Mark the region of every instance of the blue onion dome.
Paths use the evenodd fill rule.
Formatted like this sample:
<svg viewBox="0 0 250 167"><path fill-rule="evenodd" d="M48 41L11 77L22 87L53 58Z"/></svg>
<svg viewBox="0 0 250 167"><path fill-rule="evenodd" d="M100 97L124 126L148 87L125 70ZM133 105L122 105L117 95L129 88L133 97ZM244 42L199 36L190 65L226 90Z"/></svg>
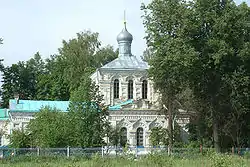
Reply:
<svg viewBox="0 0 250 167"><path fill-rule="evenodd" d="M123 30L119 33L117 37L117 40L118 44L120 42L130 42L131 43L133 39L133 36L128 32L126 28L126 23L125 26Z"/></svg>

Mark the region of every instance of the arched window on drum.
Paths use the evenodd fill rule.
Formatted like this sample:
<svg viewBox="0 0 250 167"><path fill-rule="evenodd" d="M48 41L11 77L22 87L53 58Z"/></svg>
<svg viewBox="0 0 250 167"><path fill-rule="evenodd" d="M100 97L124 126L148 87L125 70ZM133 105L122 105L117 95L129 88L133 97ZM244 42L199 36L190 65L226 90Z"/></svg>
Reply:
<svg viewBox="0 0 250 167"><path fill-rule="evenodd" d="M128 83L128 99L133 99L133 80L129 80Z"/></svg>
<svg viewBox="0 0 250 167"><path fill-rule="evenodd" d="M119 81L120 80L116 79L114 81L114 97L115 99L119 98Z"/></svg>

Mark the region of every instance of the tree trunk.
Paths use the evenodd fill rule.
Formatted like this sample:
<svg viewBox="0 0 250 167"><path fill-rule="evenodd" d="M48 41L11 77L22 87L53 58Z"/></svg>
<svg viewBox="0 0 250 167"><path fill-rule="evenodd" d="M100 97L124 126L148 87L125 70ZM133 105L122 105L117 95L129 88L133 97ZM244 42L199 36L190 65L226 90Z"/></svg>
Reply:
<svg viewBox="0 0 250 167"><path fill-rule="evenodd" d="M238 148L240 148L240 132L241 130L239 125L238 120L235 120L236 124L236 143Z"/></svg>
<svg viewBox="0 0 250 167"><path fill-rule="evenodd" d="M171 153L173 145L173 126L172 128L173 124L173 115L172 117L173 113L173 102L172 100L168 100L168 129L169 137L168 135L169 139L169 147L170 153Z"/></svg>
<svg viewBox="0 0 250 167"><path fill-rule="evenodd" d="M221 151L220 148L219 138L218 127L218 122L216 118L215 117L214 115L213 118L213 135L214 143L214 147L216 151L216 152L220 152Z"/></svg>
<svg viewBox="0 0 250 167"><path fill-rule="evenodd" d="M215 111L216 110L215 107L216 106L215 97L213 97L211 101L212 103L210 107L210 112L212 115L212 120L213 126L212 124L213 135L213 139L215 151L218 153L222 150L220 150L219 135L218 122L218 117Z"/></svg>

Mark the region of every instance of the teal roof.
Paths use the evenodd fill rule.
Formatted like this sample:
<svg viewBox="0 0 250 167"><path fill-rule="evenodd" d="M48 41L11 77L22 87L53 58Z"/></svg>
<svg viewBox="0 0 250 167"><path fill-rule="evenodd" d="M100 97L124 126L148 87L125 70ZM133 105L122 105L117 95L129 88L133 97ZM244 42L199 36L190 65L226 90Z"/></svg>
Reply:
<svg viewBox="0 0 250 167"><path fill-rule="evenodd" d="M124 102L122 102L119 104L112 106L109 107L109 110L119 110L123 108L121 107L128 104L132 104L133 103L133 99L130 99Z"/></svg>
<svg viewBox="0 0 250 167"><path fill-rule="evenodd" d="M18 104L17 104L15 99L10 99L9 102L9 106L10 112L16 111L19 112L38 112L41 108L46 107L56 108L57 109L61 111L67 112L67 110L69 106L69 101L48 101L30 100L19 100Z"/></svg>
<svg viewBox="0 0 250 167"><path fill-rule="evenodd" d="M0 121L3 120L8 120L9 118L8 114L7 109L0 109Z"/></svg>

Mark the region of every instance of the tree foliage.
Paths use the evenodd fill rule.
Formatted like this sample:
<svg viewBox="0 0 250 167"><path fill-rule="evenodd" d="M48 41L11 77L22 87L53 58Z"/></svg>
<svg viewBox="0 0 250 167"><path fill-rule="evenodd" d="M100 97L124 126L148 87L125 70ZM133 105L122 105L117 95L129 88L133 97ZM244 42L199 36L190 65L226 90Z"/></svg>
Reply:
<svg viewBox="0 0 250 167"><path fill-rule="evenodd" d="M10 137L11 147L18 148L35 147L50 148L71 146L72 147L89 147L100 146L104 144L103 138L106 134L108 123L106 118L106 114L105 110L98 109L95 103L82 103L81 107L74 105L74 111L73 108L68 112L64 112L54 109L47 107L40 110L40 112L36 113L34 118L30 121L25 129L18 130L14 130Z"/></svg>
<svg viewBox="0 0 250 167"><path fill-rule="evenodd" d="M149 63L151 67L149 70L149 75L154 82L155 88L159 90L162 95L162 103L165 107L166 113L169 117L169 123L168 127L169 135L169 146L172 146L173 135L172 124L173 114L175 106L175 102L178 94L182 91L182 89L186 83L190 69L197 56L197 54L190 44L188 43L188 39L184 38L182 34L183 25L187 22L186 16L189 14L189 10L185 6L184 4L179 1L174 1L170 0L164 1L156 0L151 2L148 6L141 6L145 13L144 16L144 24L146 28L147 36L146 35L147 42L149 46L152 50L154 54L150 60Z"/></svg>
<svg viewBox="0 0 250 167"><path fill-rule="evenodd" d="M26 132L27 131L21 130L13 130L12 133L9 138L10 142L10 146L14 148L28 148L32 146L32 142L31 135Z"/></svg>
<svg viewBox="0 0 250 167"><path fill-rule="evenodd" d="M155 127L149 130L151 131L151 132L149 137L151 145L154 146L165 146L169 145L169 134L168 129L161 127ZM175 126L173 130L173 139L175 142L176 143L184 143L182 138L181 135L181 130L182 128L177 124L179 123L175 122Z"/></svg>
<svg viewBox="0 0 250 167"><path fill-rule="evenodd" d="M119 146L121 143L121 134L120 127L118 126L114 126L116 127L111 126L108 130L110 131L106 134L108 134L109 142L111 144L114 146Z"/></svg>
<svg viewBox="0 0 250 167"><path fill-rule="evenodd" d="M34 146L43 147L64 147L68 145L69 144L67 138L68 140L67 124L65 124L65 120L67 119L66 114L55 109L51 109L51 108L46 107L42 109L41 108L40 112L36 113L35 118L29 122L28 127L27 125L27 130L32 136L33 140L33 144Z"/></svg>
<svg viewBox="0 0 250 167"><path fill-rule="evenodd" d="M143 61L148 62L153 58L151 57L155 54L153 54L153 49L149 47L150 48L145 48L147 49L143 51L143 55L141 57Z"/></svg>
<svg viewBox="0 0 250 167"><path fill-rule="evenodd" d="M0 59L0 72L2 72L4 68L4 67L3 63L2 65L3 59Z"/></svg>
<svg viewBox="0 0 250 167"><path fill-rule="evenodd" d="M150 141L151 145L155 146L159 146L168 145L169 137L168 130L164 128L160 127L155 127L151 129L150 137Z"/></svg>
<svg viewBox="0 0 250 167"><path fill-rule="evenodd" d="M219 0L210 0L206 1L200 0L191 1L173 0L153 0L150 4L141 8L144 10L144 24L146 29L148 46L154 50L152 58L149 62L151 66L149 73L155 83L156 88L162 93L163 101L163 105L166 101L164 97L171 98L170 105L176 96L188 88L192 90L193 97L198 118L204 121L197 121L205 123L205 127L210 136L212 135L215 148L219 151L221 146L228 147L222 144L220 138L224 138L230 135L233 139L232 146L237 141L236 138L245 138L242 132L235 132L235 129L245 131L249 126L246 119L249 114L248 94L249 90L248 80L249 76L249 50L250 30L248 25L249 20L250 9L245 2L238 6L231 0L217 1ZM245 142L237 142L237 146L241 145ZM169 111L170 121L171 123L171 114ZM202 125L198 124L200 130ZM171 107L166 106L167 110Z"/></svg>
<svg viewBox="0 0 250 167"><path fill-rule="evenodd" d="M113 146L118 146L125 147L129 145L127 136L127 129L123 129L119 124L115 126L111 126L108 128L106 133L109 140L109 144L111 144Z"/></svg>
<svg viewBox="0 0 250 167"><path fill-rule="evenodd" d="M103 138L106 134L106 133L109 128L109 124L107 119L108 113L106 107L101 104L103 97L100 92L98 86L95 85L95 83L92 83L87 72L81 79L81 83L77 90L74 91L72 97L71 95L71 100L68 117L69 125L70 129L76 129L73 131L71 131L69 139L74 146L82 146L86 147L95 146L99 146L104 143Z"/></svg>
<svg viewBox="0 0 250 167"><path fill-rule="evenodd" d="M108 45L102 47L98 37L98 33L93 33L88 31L77 33L77 37L67 41L63 40L61 49L59 48L59 54L50 56L50 58L43 60L38 52L29 60L25 62L19 62L8 67L2 67L3 77L3 82L1 94L3 107L7 107L9 99L13 98L14 94L17 93L20 95L20 99L57 100L70 100L69 112L65 113L49 108L45 108L35 115L35 119L31 120L27 129L32 138L32 145L42 147L59 147L68 146L78 147L99 146L103 144L103 139L109 128L109 124L107 121L107 108L101 104L102 100L102 95L100 94L98 86L91 82L90 76L95 69L113 60L118 56L118 52ZM13 143L17 142L18 138L13 137ZM13 145L19 147L20 145ZM22 133L24 137L26 135Z"/></svg>
<svg viewBox="0 0 250 167"><path fill-rule="evenodd" d="M51 58L45 60L45 66L44 73L38 75L36 88L37 87L36 99L43 100L45 99L50 100L69 100L70 96L69 85L65 80L63 74L64 69L67 68L65 64L61 61L60 56L56 55L53 55L49 57Z"/></svg>
<svg viewBox="0 0 250 167"><path fill-rule="evenodd" d="M59 49L59 56L58 57L62 64L63 63L66 67L63 71L63 76L65 80L65 82L69 83L69 88L73 91L79 87L82 76L86 73L89 73L89 70L93 72L96 68L101 66L103 63L107 63L114 59L118 56L118 54L114 52L112 47L108 46L104 47L101 48L101 43L98 38L98 33L93 33L89 31L78 33L77 34L77 38L74 38L68 41L63 40L63 47Z"/></svg>
<svg viewBox="0 0 250 167"><path fill-rule="evenodd" d="M38 52L29 60L25 62L19 62L5 67L0 63L0 69L3 74L3 81L1 93L3 107L7 107L9 99L13 98L14 94L19 94L21 99L55 100L69 100L71 95L74 96L79 88L82 84L83 78L88 78L91 73L93 73L96 68L111 61L117 57L118 53L110 45L102 46L98 38L98 33L93 33L89 31L77 33L77 37L69 40L70 41L63 40L63 45L59 50L59 54L50 56L50 58L43 60L39 52Z"/></svg>
<svg viewBox="0 0 250 167"><path fill-rule="evenodd" d="M67 119L70 131L69 136L69 140L71 144L71 146L80 147L89 147L100 146L104 144L103 138L105 135L105 128L108 124L108 122L106 118L107 114L105 110L103 111L99 109L97 105L94 104L96 103L81 103L81 105L71 104L70 110L68 114L68 119Z"/></svg>
<svg viewBox="0 0 250 167"><path fill-rule="evenodd" d="M7 67L3 68L2 73L3 71L3 81L1 93L2 99L2 106L4 107L8 107L8 101L14 97L14 94L18 93L22 99L32 99L35 97L36 89L35 87L36 83L35 76L33 72L29 66L23 62L19 62L16 64L14 64L9 67Z"/></svg>

